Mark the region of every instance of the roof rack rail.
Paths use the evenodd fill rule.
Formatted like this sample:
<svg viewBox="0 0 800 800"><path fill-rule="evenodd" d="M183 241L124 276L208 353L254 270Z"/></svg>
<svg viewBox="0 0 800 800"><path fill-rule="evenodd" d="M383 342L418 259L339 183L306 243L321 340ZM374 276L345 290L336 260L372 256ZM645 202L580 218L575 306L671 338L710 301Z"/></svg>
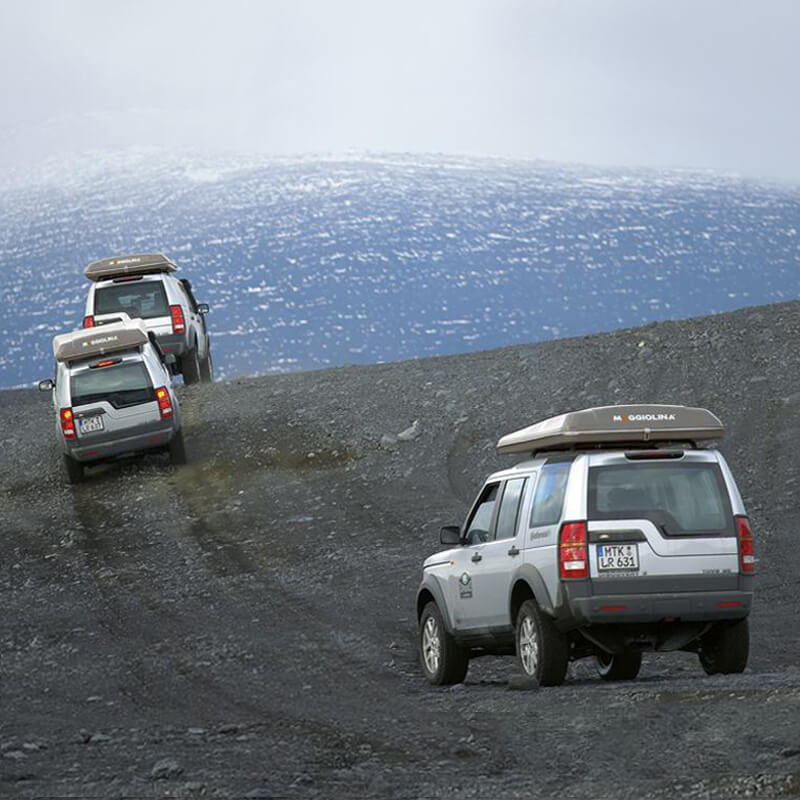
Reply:
<svg viewBox="0 0 800 800"><path fill-rule="evenodd" d="M151 274L161 272L173 272L177 270L177 266L163 255L164 254L142 254L111 257L90 263L86 268L85 273L86 277L93 281L105 280L121 276Z"/></svg>
<svg viewBox="0 0 800 800"><path fill-rule="evenodd" d="M586 409L556 416L504 436L498 442L496 448L499 454L526 453L539 453L552 451L629 448L669 443L689 443L696 448L698 442L723 438L724 429L719 419L707 409L670 405L620 405Z"/></svg>
<svg viewBox="0 0 800 800"><path fill-rule="evenodd" d="M108 353L138 348L150 340L144 321L137 319L110 324L96 328L91 328L58 335L53 338L53 350L55 359L60 362L67 363L103 355Z"/></svg>

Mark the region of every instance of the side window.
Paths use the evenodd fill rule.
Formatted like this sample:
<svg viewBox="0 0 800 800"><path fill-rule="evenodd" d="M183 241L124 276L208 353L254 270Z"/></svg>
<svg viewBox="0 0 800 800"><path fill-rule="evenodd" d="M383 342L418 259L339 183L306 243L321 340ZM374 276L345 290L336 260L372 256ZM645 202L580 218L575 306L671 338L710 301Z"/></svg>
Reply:
<svg viewBox="0 0 800 800"><path fill-rule="evenodd" d="M547 464L542 468L531 511L529 526L532 527L556 524L561 516L564 499L571 463Z"/></svg>
<svg viewBox="0 0 800 800"><path fill-rule="evenodd" d="M497 496L499 484L493 484L485 487L478 504L467 526L465 537L466 543L470 545L488 541L489 537L489 532Z"/></svg>
<svg viewBox="0 0 800 800"><path fill-rule="evenodd" d="M496 540L513 538L516 534L519 511L527 478L520 478L507 481L502 497L496 527Z"/></svg>
<svg viewBox="0 0 800 800"><path fill-rule="evenodd" d="M187 298L189 306L193 312L197 312L197 305L189 279L183 278L180 281L181 286Z"/></svg>

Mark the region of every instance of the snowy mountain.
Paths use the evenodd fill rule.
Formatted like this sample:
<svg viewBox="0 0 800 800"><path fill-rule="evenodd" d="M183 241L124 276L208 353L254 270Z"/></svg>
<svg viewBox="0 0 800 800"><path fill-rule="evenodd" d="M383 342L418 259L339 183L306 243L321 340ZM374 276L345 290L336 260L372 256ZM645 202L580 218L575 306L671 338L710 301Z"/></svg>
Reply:
<svg viewBox="0 0 800 800"><path fill-rule="evenodd" d="M181 276L191 277L198 300L211 303L209 322L218 377L470 351L516 343L589 333L800 297L800 190L699 172L626 170L462 157L401 155L303 158L184 157L141 150L93 154L26 174L8 175L0 188L0 256L3 348L0 352L0 387L20 385L52 373L51 335L81 325L86 284L82 268L91 260L119 253L161 251L178 261Z"/></svg>

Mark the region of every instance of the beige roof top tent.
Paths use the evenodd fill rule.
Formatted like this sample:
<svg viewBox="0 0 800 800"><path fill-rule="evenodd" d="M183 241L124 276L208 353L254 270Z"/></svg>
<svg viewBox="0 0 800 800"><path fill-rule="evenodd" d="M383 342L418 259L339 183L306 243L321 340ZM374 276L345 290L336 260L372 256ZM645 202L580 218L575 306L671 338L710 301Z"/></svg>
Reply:
<svg viewBox="0 0 800 800"><path fill-rule="evenodd" d="M68 362L100 356L113 352L128 350L139 347L149 341L148 332L143 321L137 318L136 320L119 322L95 328L81 330L55 336L53 340L53 350L55 359L60 362Z"/></svg>
<svg viewBox="0 0 800 800"><path fill-rule="evenodd" d="M90 263L86 268L85 273L86 277L93 281L103 280L123 276L149 274L160 272L173 272L177 270L177 266L166 258L163 254L139 254L137 255L127 255L108 258Z"/></svg>
<svg viewBox="0 0 800 800"><path fill-rule="evenodd" d="M720 420L706 409L672 405L622 405L592 408L560 415L540 422L502 437L496 447L498 454L533 453L540 451L574 449L602 446L666 442L695 442L722 438L724 430Z"/></svg>

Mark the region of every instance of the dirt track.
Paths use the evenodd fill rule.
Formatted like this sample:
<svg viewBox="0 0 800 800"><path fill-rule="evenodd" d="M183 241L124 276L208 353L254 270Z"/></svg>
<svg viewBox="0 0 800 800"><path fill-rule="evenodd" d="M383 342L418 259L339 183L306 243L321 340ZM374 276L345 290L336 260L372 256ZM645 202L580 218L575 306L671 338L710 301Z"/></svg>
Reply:
<svg viewBox="0 0 800 800"><path fill-rule="evenodd" d="M181 391L190 464L175 471L158 455L98 468L82 487L69 488L61 472L49 397L28 390L0 392L4 444L0 464L3 496L0 650L0 797L327 797L333 795L415 797L800 797L800 567L798 490L800 435L800 302L709 318L473 355L226 382ZM733 468L754 523L761 562L750 666L743 676L705 678L694 655L647 656L639 681L604 685L584 662L574 665L564 687L526 693L507 690L513 660L474 661L464 687L433 689L424 684L415 660L413 604L422 559L438 548L438 526L459 520L485 472L508 461L492 453L498 435L563 410L616 402L669 402L704 405L718 413L730 431L722 447ZM402 431L419 419L419 438L382 447L381 436Z"/></svg>

